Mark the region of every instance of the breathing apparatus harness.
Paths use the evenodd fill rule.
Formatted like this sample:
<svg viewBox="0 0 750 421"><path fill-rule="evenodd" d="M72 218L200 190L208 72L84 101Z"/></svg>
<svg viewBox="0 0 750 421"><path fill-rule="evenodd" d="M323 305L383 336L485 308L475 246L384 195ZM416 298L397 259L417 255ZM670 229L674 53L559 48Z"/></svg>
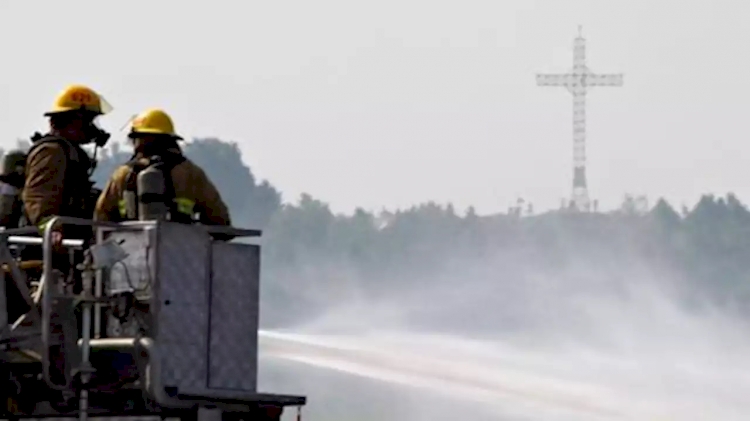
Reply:
<svg viewBox="0 0 750 421"><path fill-rule="evenodd" d="M125 189L123 193L125 205L125 217L130 220L166 220L185 223L194 223L192 217L179 211L178 206L175 200L176 194L171 174L172 169L187 159L179 152L165 151L159 154L154 154L146 158L138 158L135 154L126 165L131 169L127 177Z"/></svg>

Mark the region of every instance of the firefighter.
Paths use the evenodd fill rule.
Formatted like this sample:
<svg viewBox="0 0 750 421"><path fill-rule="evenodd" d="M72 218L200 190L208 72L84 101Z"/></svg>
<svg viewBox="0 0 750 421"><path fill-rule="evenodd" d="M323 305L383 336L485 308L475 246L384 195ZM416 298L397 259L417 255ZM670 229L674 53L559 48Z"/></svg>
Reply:
<svg viewBox="0 0 750 421"><path fill-rule="evenodd" d="M98 117L111 111L111 107L103 97L89 87L81 85L69 85L58 94L50 110L43 114L49 118L49 130L45 135L37 134L32 139L33 143L27 154L24 185L21 197L24 205L24 214L21 222L23 226L37 226L41 232L54 216L66 216L87 219L93 218L93 205L92 194L93 184L90 180L90 175L95 163L81 147L85 144L94 143L99 147L104 146L110 135L98 127L96 121ZM50 370L53 381L58 384L72 378L77 350L77 317L72 308L64 302L53 303L50 331L54 336L63 333L64 341L62 345L51 346L49 351L52 364ZM87 242L92 238L92 227L57 227L53 233L53 246L52 268L64 274L81 259L81 252L77 251L72 262L60 243L63 237L79 238ZM21 252L22 260L41 259L41 250L26 249ZM80 279L76 275L76 289L80 289ZM61 391L61 400L66 401ZM66 354L74 357L66 359Z"/></svg>
<svg viewBox="0 0 750 421"><path fill-rule="evenodd" d="M23 205L21 201L21 193L25 180L25 175L26 153L20 150L13 150L4 155L0 164L0 225L8 229L18 227L23 213Z"/></svg>
<svg viewBox="0 0 750 421"><path fill-rule="evenodd" d="M27 155L25 174L25 181L22 197L25 213L24 225L34 225L43 230L47 222L54 216L67 216L89 219L93 217L92 183L89 175L95 163L80 146L94 142L98 146L104 146L110 135L98 127L96 121L98 117L111 111L111 106L96 92L88 87L80 85L70 85L58 94L50 111L43 114L49 118L50 129L47 134L36 137ZM63 231L73 237L87 239L90 229L67 229ZM61 230L55 232L54 239L57 245L62 238Z"/></svg>
<svg viewBox="0 0 750 421"><path fill-rule="evenodd" d="M132 122L129 136L133 142L135 153L130 161L116 169L96 203L95 220L116 222L140 219L153 219L153 211L163 209L167 215L163 219L185 223L200 223L208 225L231 225L228 210L217 189L202 169L184 156L178 143L183 138L176 134L171 117L161 109L148 109L136 117ZM147 172L158 168L161 176L157 177L158 182L156 186L145 181ZM153 198L155 193L160 199L146 203L143 198L148 192Z"/></svg>
<svg viewBox="0 0 750 421"><path fill-rule="evenodd" d="M18 228L23 214L23 205L20 197L24 182L26 155L23 150L13 150L5 153L1 161L0 178L0 225L7 229ZM27 313L30 309L19 289L15 285L9 273L4 272L2 278L5 283L6 302L8 318L12 323L23 314Z"/></svg>

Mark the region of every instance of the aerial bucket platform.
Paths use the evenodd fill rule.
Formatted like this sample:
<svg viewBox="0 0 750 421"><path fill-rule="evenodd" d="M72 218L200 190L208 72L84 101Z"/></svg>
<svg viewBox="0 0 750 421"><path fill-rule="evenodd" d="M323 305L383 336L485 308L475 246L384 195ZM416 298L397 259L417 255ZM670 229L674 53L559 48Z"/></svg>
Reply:
<svg viewBox="0 0 750 421"><path fill-rule="evenodd" d="M5 273L6 289L0 288L0 395L0 418L95 418L145 420L151 417L166 418L228 420L279 420L284 408L305 406L306 397L261 393L257 391L260 245L215 240L213 236L260 237L261 231L154 221L138 221L113 224L58 216L48 225L42 239L34 235L35 227L0 231L0 262ZM95 234L93 242L65 239L62 251L51 246L53 228L90 227Z"/></svg>

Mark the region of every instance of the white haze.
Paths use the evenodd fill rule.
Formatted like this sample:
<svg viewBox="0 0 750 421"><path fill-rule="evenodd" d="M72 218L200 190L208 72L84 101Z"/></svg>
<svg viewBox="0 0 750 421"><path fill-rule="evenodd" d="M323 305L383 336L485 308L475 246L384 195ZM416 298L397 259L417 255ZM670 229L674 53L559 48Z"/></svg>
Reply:
<svg viewBox="0 0 750 421"><path fill-rule="evenodd" d="M750 412L750 329L726 310L695 302L696 290L683 286L677 272L647 264L634 253L629 256L588 256L574 252L562 266L544 264L544 258L529 252L469 258L454 258L438 268L415 267L403 280L388 279L387 285L410 284L414 287L387 287L388 292L354 291L347 297L337 296L324 316L287 329L261 332L260 387L266 391L307 394L309 401L303 412L303 420L450 420L454 419L493 420L744 420ZM322 296L331 291L324 277L300 280Z"/></svg>

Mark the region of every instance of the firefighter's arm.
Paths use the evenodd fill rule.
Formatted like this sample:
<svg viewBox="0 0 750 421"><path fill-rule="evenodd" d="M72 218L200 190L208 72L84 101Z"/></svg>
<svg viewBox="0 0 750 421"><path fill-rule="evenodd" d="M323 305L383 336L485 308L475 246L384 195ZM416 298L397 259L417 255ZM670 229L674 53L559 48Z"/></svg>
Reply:
<svg viewBox="0 0 750 421"><path fill-rule="evenodd" d="M59 214L62 204L65 173L67 163L65 153L59 145L51 144L42 146L31 154L28 158L25 184L22 194L25 210L31 224L40 226L53 216Z"/></svg>
<svg viewBox="0 0 750 421"><path fill-rule="evenodd" d="M120 167L115 172L109 180L99 197L96 204L94 214L94 220L99 221L119 222L121 219L121 211L122 185L124 181L123 171L128 171Z"/></svg>
<svg viewBox="0 0 750 421"><path fill-rule="evenodd" d="M199 188L196 196L196 204L197 210L201 215L202 222L213 225L231 225L231 221L227 206L222 199L218 190L205 174L201 170Z"/></svg>

